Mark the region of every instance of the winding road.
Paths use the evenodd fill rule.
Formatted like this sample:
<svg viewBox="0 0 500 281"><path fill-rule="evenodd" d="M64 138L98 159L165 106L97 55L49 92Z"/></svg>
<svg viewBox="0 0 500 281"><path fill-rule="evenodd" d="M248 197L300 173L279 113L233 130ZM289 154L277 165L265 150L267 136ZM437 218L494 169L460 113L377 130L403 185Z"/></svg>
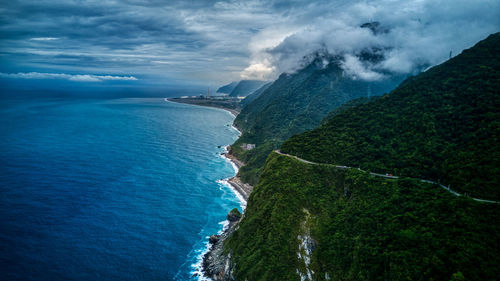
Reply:
<svg viewBox="0 0 500 281"><path fill-rule="evenodd" d="M357 169L361 171L368 172L370 175L390 179L398 179L399 177L397 176L381 174L362 170L359 168L329 164L321 163L314 162L303 159L296 156L284 153L279 150L274 150L274 152L280 155L290 157L307 164L316 165L325 165L334 167L340 169ZM422 182L439 185L442 188L456 196L465 196L459 193L444 185L435 182L430 180L420 179ZM480 202L489 203L500 204L500 201L489 200L471 197L467 197L473 200Z"/></svg>

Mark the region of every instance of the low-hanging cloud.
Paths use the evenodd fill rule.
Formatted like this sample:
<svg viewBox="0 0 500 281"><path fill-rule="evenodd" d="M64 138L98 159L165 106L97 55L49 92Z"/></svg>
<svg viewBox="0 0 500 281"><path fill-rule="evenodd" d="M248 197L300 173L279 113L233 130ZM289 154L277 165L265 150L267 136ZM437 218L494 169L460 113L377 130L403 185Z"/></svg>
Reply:
<svg viewBox="0 0 500 281"><path fill-rule="evenodd" d="M295 11L298 15L290 20L296 30L284 36L280 42L266 46L254 44L251 64L241 74L245 77L253 76L258 77L264 75L259 69L264 69L269 79L283 72L293 72L302 66L303 58L320 49L333 56L341 57L340 65L346 73L357 79L370 80L384 79L386 73L411 73L423 68L443 62L451 55L456 55L488 35L500 31L500 2L487 0L471 1L437 1L433 0L411 1L377 0L368 2L362 1L338 1L326 3L310 4L309 10ZM381 58L376 62L364 63L359 60L361 52L375 52ZM279 24L268 28L264 31L272 34L271 29L280 29ZM362 26L365 22L373 24ZM252 69L254 73L247 73Z"/></svg>
<svg viewBox="0 0 500 281"><path fill-rule="evenodd" d="M117 81L119 80L124 81L134 81L139 79L132 76L120 76L102 75L80 74L51 73L28 72L30 73L0 73L0 77L7 78L35 79L60 79L79 82L100 82L108 80L112 80Z"/></svg>

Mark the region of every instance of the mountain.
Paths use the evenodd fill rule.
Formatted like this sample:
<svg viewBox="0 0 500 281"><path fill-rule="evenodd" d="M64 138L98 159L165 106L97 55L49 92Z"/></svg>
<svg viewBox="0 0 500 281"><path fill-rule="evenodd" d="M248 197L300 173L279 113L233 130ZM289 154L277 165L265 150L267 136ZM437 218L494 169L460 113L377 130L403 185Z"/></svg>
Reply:
<svg viewBox="0 0 500 281"><path fill-rule="evenodd" d="M242 107L244 107L249 104L261 95L272 83L273 82L271 82L265 84L255 91L249 95L244 99L240 103Z"/></svg>
<svg viewBox="0 0 500 281"><path fill-rule="evenodd" d="M218 88L216 92L219 93L226 94L230 94L233 90L238 84L238 82L236 81L228 84L220 87L221 88Z"/></svg>
<svg viewBox="0 0 500 281"><path fill-rule="evenodd" d="M391 90L406 77L405 76L388 74L385 78L377 81L366 81L346 75L341 67L342 58L322 53L316 53L310 59L310 63L296 73L288 74L283 74L257 98L246 106L237 117L234 123L243 133L241 137L232 147L232 153L247 164L241 169L239 174L243 180L252 184L256 184L268 154L285 140L291 136L316 127L329 112L351 99L381 95ZM241 145L245 143L256 144L256 148L251 150L242 150ZM364 60L375 58L365 54L364 52Z"/></svg>
<svg viewBox="0 0 500 281"><path fill-rule="evenodd" d="M230 93L229 96L234 97L245 97L249 95L258 89L265 84L266 84L266 81L254 80L241 80Z"/></svg>
<svg viewBox="0 0 500 281"><path fill-rule="evenodd" d="M476 201L466 196L457 196L437 184L421 181L438 176L443 181L457 182L455 188L468 186L467 190L475 195L483 195L498 199L499 129L500 33L496 33L449 61L405 81L391 93L377 98L353 101L339 108L317 129L293 137L282 145L281 151L270 153L260 179L250 195L245 213L224 241L224 249L219 256L224 262L215 275L224 280L324 280L496 280L500 274L498 253L500 249L500 204ZM399 178L373 174L365 170L398 173ZM357 166L361 169L333 165Z"/></svg>
<svg viewBox="0 0 500 281"><path fill-rule="evenodd" d="M439 181L457 191L473 196L500 200L500 95L500 34L495 34L460 55L442 64L406 81L390 94L338 114L333 117L316 130L293 137L282 146L282 151L311 160L320 162L359 167L364 170Z"/></svg>

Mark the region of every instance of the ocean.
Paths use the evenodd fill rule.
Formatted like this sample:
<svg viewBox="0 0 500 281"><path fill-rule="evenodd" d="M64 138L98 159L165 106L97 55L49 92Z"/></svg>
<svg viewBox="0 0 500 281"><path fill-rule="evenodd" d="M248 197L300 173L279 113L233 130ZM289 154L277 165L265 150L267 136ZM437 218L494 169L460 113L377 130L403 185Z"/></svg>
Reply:
<svg viewBox="0 0 500 281"><path fill-rule="evenodd" d="M3 99L0 108L0 264L2 280L199 280L193 274L201 253L206 249L207 237L221 230L226 214L235 207L241 209L240 202L232 191L219 180L235 175L232 165L221 156L225 146L236 140L239 134L231 125L234 118L230 113L222 110L167 102L163 98L133 99L41 99Z"/></svg>

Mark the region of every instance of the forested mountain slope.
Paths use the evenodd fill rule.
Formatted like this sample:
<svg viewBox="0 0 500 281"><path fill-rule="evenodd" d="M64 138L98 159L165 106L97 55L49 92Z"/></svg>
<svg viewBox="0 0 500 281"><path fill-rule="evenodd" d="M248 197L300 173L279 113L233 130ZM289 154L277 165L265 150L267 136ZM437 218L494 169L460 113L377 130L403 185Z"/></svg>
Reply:
<svg viewBox="0 0 500 281"><path fill-rule="evenodd" d="M241 106L244 107L249 104L260 96L273 82L270 82L265 84L255 91L249 95L244 99L240 102Z"/></svg>
<svg viewBox="0 0 500 281"><path fill-rule="evenodd" d="M219 93L226 94L230 94L233 90L238 84L237 80L226 85L224 85L218 88L216 92Z"/></svg>
<svg viewBox="0 0 500 281"><path fill-rule="evenodd" d="M283 144L282 151L313 161L358 167L376 172L428 179L451 185L452 188L475 197L500 200L500 34L497 33L480 42L475 46L450 60L402 83L399 87L389 94L358 106L345 110L334 116L320 127L310 132L295 136Z"/></svg>
<svg viewBox="0 0 500 281"><path fill-rule="evenodd" d="M245 181L255 184L261 171L267 156L272 150L278 147L286 139L295 134L300 133L318 126L323 118L333 109L352 99L380 95L392 90L404 77L388 74L386 78L378 81L366 81L348 76L344 73L341 67L341 58L319 53L314 55L312 60L307 66L293 74L283 74L256 99L247 105L238 116L234 123L243 133L241 137L233 146L233 153L247 164L240 171L240 175ZM243 151L239 146L244 143L252 143L257 145L255 149L248 151ZM364 54L359 58L370 59L376 59L375 55Z"/></svg>
<svg viewBox="0 0 500 281"><path fill-rule="evenodd" d="M236 280L354 280L496 280L500 273L498 266L499 234L500 204L480 203L464 197L457 197L438 186L411 179L387 179L372 176L356 169L337 169L332 166L312 165L301 162L293 158L272 153L269 157L259 183L250 196L245 214L238 228L226 242L226 251L231 254Z"/></svg>
<svg viewBox="0 0 500 281"><path fill-rule="evenodd" d="M225 242L225 254L231 257L229 265L236 280L438 280L497 280L500 273L498 253L500 249L500 204L477 202L465 196L456 196L439 186L413 178L383 178L358 169L307 163L285 155L270 153L259 182L251 193L244 216L235 231ZM330 115L328 120L316 130L293 137L282 145L282 151L312 160L377 170L428 178L438 175L442 180L458 181L472 193L491 197L498 192L498 138L499 128L498 91L499 87L498 64L500 34L495 34L453 59L406 81L389 95L368 100L355 100Z"/></svg>
<svg viewBox="0 0 500 281"><path fill-rule="evenodd" d="M266 83L266 81L254 80L241 80L234 88L229 95L229 96L234 97L245 97L253 93L253 92L257 90Z"/></svg>

